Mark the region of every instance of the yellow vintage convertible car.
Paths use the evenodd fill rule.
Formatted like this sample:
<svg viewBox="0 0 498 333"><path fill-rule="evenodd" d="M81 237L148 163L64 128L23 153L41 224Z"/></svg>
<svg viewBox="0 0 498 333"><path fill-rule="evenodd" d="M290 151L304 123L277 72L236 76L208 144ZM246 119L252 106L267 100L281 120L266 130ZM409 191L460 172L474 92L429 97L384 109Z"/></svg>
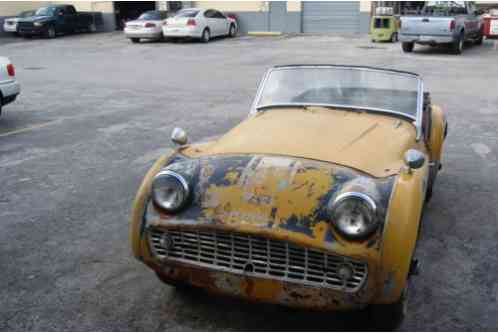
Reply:
<svg viewBox="0 0 498 333"><path fill-rule="evenodd" d="M131 246L134 256L154 270L162 281L174 285L192 285L213 292L250 300L323 310L345 310L371 308L376 315L389 319L402 318L405 310L408 281L418 270L414 254L424 203L430 198L437 173L441 167L442 146L447 130L446 120L440 108L431 104L429 93L424 93L422 80L416 73L357 66L319 65L274 66L264 76L247 119L217 140L189 145L185 131L176 127L171 137L177 148L159 159L145 177L133 205L130 227Z"/></svg>

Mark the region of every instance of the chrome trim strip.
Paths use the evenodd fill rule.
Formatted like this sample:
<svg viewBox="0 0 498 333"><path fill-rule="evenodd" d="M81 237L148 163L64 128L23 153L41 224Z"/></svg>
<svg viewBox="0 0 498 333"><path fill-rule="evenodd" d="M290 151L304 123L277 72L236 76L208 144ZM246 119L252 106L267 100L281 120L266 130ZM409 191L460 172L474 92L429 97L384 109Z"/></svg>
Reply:
<svg viewBox="0 0 498 333"><path fill-rule="evenodd" d="M382 113L394 114L395 115L410 119L411 120L416 121L416 117L408 114L387 109L350 105L333 104L317 103L279 103L273 104L261 105L256 108L257 112L261 112L260 110L265 108L276 107L291 107L295 106L306 107L314 107L312 106L331 108L341 108L359 110L372 111Z"/></svg>
<svg viewBox="0 0 498 333"><path fill-rule="evenodd" d="M173 171L169 170L162 170L164 171L160 171L154 178L155 179L160 176L168 175L173 177L179 181L186 192L188 195L189 191L189 186L186 180L179 174Z"/></svg>
<svg viewBox="0 0 498 333"><path fill-rule="evenodd" d="M357 192L347 192L341 194L334 199L333 203L331 208L334 209L335 206L341 202L347 199L352 197L355 198L359 198L365 201L370 207L373 211L375 214L377 211L377 206L373 199L369 196L363 193Z"/></svg>

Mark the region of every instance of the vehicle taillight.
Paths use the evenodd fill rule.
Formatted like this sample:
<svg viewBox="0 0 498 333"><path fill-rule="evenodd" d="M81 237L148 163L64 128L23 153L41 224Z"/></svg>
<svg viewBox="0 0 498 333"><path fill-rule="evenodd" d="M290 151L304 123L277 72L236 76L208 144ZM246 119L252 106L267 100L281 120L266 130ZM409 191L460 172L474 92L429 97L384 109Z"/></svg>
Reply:
<svg viewBox="0 0 498 333"><path fill-rule="evenodd" d="M154 23L147 22L149 23L146 23L144 27L147 28L157 27L156 26Z"/></svg>
<svg viewBox="0 0 498 333"><path fill-rule="evenodd" d="M167 21L165 21L161 24L164 26L167 26Z"/></svg>
<svg viewBox="0 0 498 333"><path fill-rule="evenodd" d="M455 29L456 23L455 25L455 20L451 20L450 22L450 26L449 27L450 31L453 31Z"/></svg>
<svg viewBox="0 0 498 333"><path fill-rule="evenodd" d="M196 26L196 22L195 19L189 19L187 22L187 26Z"/></svg>
<svg viewBox="0 0 498 333"><path fill-rule="evenodd" d="M14 77L15 75L15 69L13 65L14 64L8 64L7 67L7 71L8 75Z"/></svg>

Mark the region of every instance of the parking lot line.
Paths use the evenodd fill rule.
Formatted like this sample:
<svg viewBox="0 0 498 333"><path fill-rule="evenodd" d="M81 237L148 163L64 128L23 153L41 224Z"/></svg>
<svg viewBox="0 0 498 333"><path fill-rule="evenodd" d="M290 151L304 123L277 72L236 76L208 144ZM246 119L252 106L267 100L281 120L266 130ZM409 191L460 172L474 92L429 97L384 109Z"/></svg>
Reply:
<svg viewBox="0 0 498 333"><path fill-rule="evenodd" d="M22 133L27 132L41 128L43 128L53 124L57 122L60 122L60 120L53 120L55 121L51 121L44 123L33 125L28 127L15 130L3 133L0 133L0 138Z"/></svg>

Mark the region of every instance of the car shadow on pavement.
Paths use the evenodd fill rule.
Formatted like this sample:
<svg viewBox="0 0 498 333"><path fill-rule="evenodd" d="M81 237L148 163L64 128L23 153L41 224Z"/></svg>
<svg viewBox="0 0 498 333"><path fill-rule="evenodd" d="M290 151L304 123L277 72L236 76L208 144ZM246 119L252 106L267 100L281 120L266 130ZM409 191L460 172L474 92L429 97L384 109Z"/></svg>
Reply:
<svg viewBox="0 0 498 333"><path fill-rule="evenodd" d="M248 302L233 298L211 294L196 288L176 288L174 292L175 303L179 302L183 308L190 309L178 315L182 318L176 318L184 322L207 322L218 330L241 331L368 331L385 331L393 328L376 326L366 310L362 310L343 312L314 311L297 309L277 305Z"/></svg>

